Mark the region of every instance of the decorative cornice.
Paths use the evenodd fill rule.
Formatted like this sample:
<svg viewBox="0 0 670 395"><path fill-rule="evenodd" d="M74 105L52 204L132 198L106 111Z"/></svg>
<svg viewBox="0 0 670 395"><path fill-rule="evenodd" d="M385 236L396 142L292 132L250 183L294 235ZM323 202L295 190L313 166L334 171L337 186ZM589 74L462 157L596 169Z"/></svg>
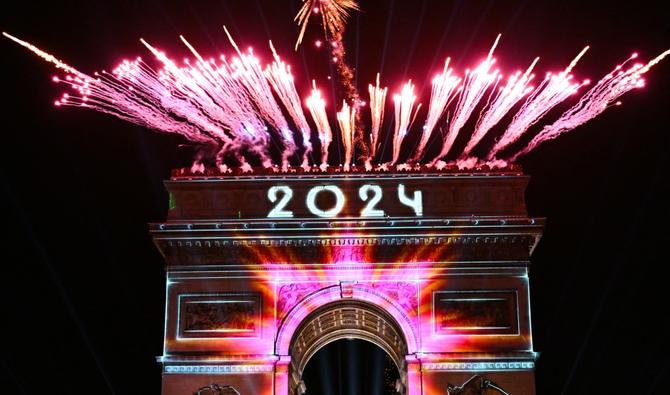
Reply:
<svg viewBox="0 0 670 395"><path fill-rule="evenodd" d="M433 371L498 371L521 370L531 370L535 368L535 363L531 361L498 361L494 362L453 362L431 363L422 363L422 370Z"/></svg>
<svg viewBox="0 0 670 395"><path fill-rule="evenodd" d="M237 374L264 373L273 372L275 366L271 365L164 365L163 372L167 374Z"/></svg>
<svg viewBox="0 0 670 395"><path fill-rule="evenodd" d="M152 233L158 234L192 232L196 233L205 231L223 234L228 232L243 233L252 233L256 231L270 231L274 233L281 233L281 231L326 231L331 232L339 230L344 231L358 230L377 231L390 230L397 231L401 229L406 230L420 230L428 228L447 233L467 233L471 229L483 229L510 232L514 229L523 228L533 228L539 232L545 224L545 218L515 217L465 217L445 219L435 218L415 219L392 218L380 220L341 219L333 220L298 219L270 221L266 218L262 218L239 221L228 220L216 221L171 221L160 223L150 223L149 226Z"/></svg>
<svg viewBox="0 0 670 395"><path fill-rule="evenodd" d="M189 167L173 169L171 173L171 180L190 181L241 180L247 180L282 179L286 178L295 179L355 179L360 178L369 179L410 177L414 178L429 177L447 177L451 178L458 177L462 178L469 177L486 177L523 176L523 168L517 164L508 164L504 167L490 167L485 165L479 168L467 169L460 169L454 165L449 165L444 169L438 169L422 165L417 165L408 169L391 171L378 169L368 170L363 167L353 166L350 171L344 172L339 167L329 167L326 172L316 167L308 171L296 166L285 171L275 168L268 169L259 167L248 173L236 168L230 173L222 173L217 167L208 167L201 171L195 172Z"/></svg>
<svg viewBox="0 0 670 395"><path fill-rule="evenodd" d="M421 235L417 236L390 236L372 237L363 235L359 237L338 237L334 235L325 237L290 239L276 238L278 239L264 238L260 239L239 237L240 238L163 238L157 239L165 242L168 247L226 247L230 246L251 247L259 246L272 247L321 247L325 246L332 247L399 246L418 246L458 244L513 244L518 242L527 243L535 241L535 235L530 234L518 235L490 235L476 234L474 235L440 236Z"/></svg>

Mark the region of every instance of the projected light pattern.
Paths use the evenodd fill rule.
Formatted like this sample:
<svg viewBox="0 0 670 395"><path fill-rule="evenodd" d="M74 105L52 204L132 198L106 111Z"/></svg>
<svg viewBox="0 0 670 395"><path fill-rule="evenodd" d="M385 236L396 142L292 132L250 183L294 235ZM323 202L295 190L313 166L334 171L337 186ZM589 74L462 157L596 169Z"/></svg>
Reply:
<svg viewBox="0 0 670 395"><path fill-rule="evenodd" d="M33 45L3 32L7 37L30 50L65 73L64 78L54 77L54 81L68 85L72 90L54 102L56 106L87 107L155 130L182 135L195 144L216 148L215 162L222 173L237 167L244 172L252 172L252 162L268 169L288 171L291 166L300 166L305 171L327 171L330 165L329 150L333 137L324 100L316 85L304 102L316 126L317 138L313 139L290 68L279 56L271 44L274 61L264 68L250 47L245 53L227 36L236 53L232 58L204 59L183 36L182 41L197 60L179 65L164 53L141 39L142 43L155 57L163 68L156 70L140 58L124 61L112 71L86 74ZM552 110L578 92L589 80L575 82L571 73L588 46L560 73L550 73L536 86L531 85L537 57L525 71L508 75L504 86L499 87L505 74L493 68L495 61L493 54L499 40L498 36L485 59L461 77L446 62L443 72L435 77L427 115L418 139L417 149L406 156L409 164L401 163L401 144L411 132L411 126L418 109L412 85L406 83L394 97L395 116L392 131L392 153L390 162L383 163L380 142L387 88L380 87L379 77L375 86L369 85L371 123L368 133L364 133L359 111L363 104L353 86L346 88L345 108L337 116L344 153L343 171L353 171L358 160L369 170L411 169L421 164L441 170L450 165L465 169L485 165L493 168L506 166L509 159L515 160L544 142L579 126L600 114L626 92L644 85L643 75L670 53L665 51L647 64L636 64L625 69L625 62L602 79L557 120L543 127L527 146L516 153L504 153ZM512 120L483 159L471 155L485 136L523 101ZM454 152L454 143L478 108L479 114L467 144L461 153ZM438 156L425 159L427 145L435 130L446 128ZM281 149L279 164L274 164L270 150L272 143ZM206 157L198 155L192 170L203 171ZM340 74L341 82L351 85L351 74ZM312 146L320 145L320 158L313 158ZM440 121L454 101L450 116L440 126ZM443 160L448 155L455 155L460 159L448 163ZM342 3L337 1L321 1L319 5ZM342 43L336 40L331 43L334 48ZM284 112L290 116L291 123L283 116Z"/></svg>

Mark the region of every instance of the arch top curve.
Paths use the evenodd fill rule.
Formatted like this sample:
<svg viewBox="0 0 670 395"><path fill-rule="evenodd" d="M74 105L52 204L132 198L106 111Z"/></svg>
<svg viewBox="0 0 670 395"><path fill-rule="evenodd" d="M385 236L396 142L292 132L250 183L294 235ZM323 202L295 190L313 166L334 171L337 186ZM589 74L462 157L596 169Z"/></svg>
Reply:
<svg viewBox="0 0 670 395"><path fill-rule="evenodd" d="M404 356L418 352L418 339L414 322L407 312L399 308L396 303L373 289L358 286L353 288L353 293L347 297L343 297L341 285L332 285L313 292L305 297L285 316L278 329L275 345L275 355L290 355L294 358L292 350L293 341L306 322L325 309L352 304L359 304L358 309L369 310L375 316L381 317L393 327L404 345ZM345 334L350 332L350 337L358 333L353 328L343 329ZM367 325L370 320L363 320ZM385 349L382 344L377 345ZM344 334L341 338L347 338Z"/></svg>
<svg viewBox="0 0 670 395"><path fill-rule="evenodd" d="M407 352L407 344L401 330L393 318L382 309L368 302L358 300L346 299L325 304L308 315L294 333L290 346L292 362L299 376L313 355L324 346L338 340L355 338L371 342L381 348L391 357L400 372L404 369L404 359Z"/></svg>

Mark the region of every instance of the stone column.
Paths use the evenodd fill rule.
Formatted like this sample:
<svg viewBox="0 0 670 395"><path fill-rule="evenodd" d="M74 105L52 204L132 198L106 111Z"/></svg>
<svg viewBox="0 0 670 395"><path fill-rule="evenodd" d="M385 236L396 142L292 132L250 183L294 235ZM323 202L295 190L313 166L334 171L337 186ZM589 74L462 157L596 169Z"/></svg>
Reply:
<svg viewBox="0 0 670 395"><path fill-rule="evenodd" d="M421 361L414 355L407 355L405 358L407 366L407 381L406 385L407 389L406 394L409 395L423 395L422 382Z"/></svg>
<svg viewBox="0 0 670 395"><path fill-rule="evenodd" d="M290 356L279 356L275 364L274 381L274 395L289 395L289 368L291 359Z"/></svg>

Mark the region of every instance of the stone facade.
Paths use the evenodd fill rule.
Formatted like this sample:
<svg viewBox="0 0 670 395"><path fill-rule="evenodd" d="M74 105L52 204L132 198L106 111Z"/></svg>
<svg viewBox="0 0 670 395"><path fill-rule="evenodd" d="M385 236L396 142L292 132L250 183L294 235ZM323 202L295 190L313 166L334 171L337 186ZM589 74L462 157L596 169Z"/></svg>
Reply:
<svg viewBox="0 0 670 395"><path fill-rule="evenodd" d="M544 220L527 217L523 196L528 178L515 171L490 173L363 174L349 175L284 175L206 177L178 176L165 183L173 203L166 222L149 225L154 240L167 262L165 348L159 360L163 367L163 395L190 394L214 384L251 395L298 394L305 389L300 377L309 357L330 341L351 336L373 342L385 350L397 364L401 375L400 391L407 394L447 394L449 384L453 391L476 375L515 395L534 394L534 353L532 345L528 277L529 257L542 232ZM340 212L328 219L314 214L303 203L310 189L327 185L336 186L347 200ZM356 193L364 185L380 185L380 208L386 215L372 218L359 215L363 206ZM274 205L267 191L274 186L291 189L293 199L284 206L291 217L267 218ZM422 211L411 211L394 199L399 183L409 191L421 191ZM314 204L330 208L334 203L324 198Z"/></svg>

